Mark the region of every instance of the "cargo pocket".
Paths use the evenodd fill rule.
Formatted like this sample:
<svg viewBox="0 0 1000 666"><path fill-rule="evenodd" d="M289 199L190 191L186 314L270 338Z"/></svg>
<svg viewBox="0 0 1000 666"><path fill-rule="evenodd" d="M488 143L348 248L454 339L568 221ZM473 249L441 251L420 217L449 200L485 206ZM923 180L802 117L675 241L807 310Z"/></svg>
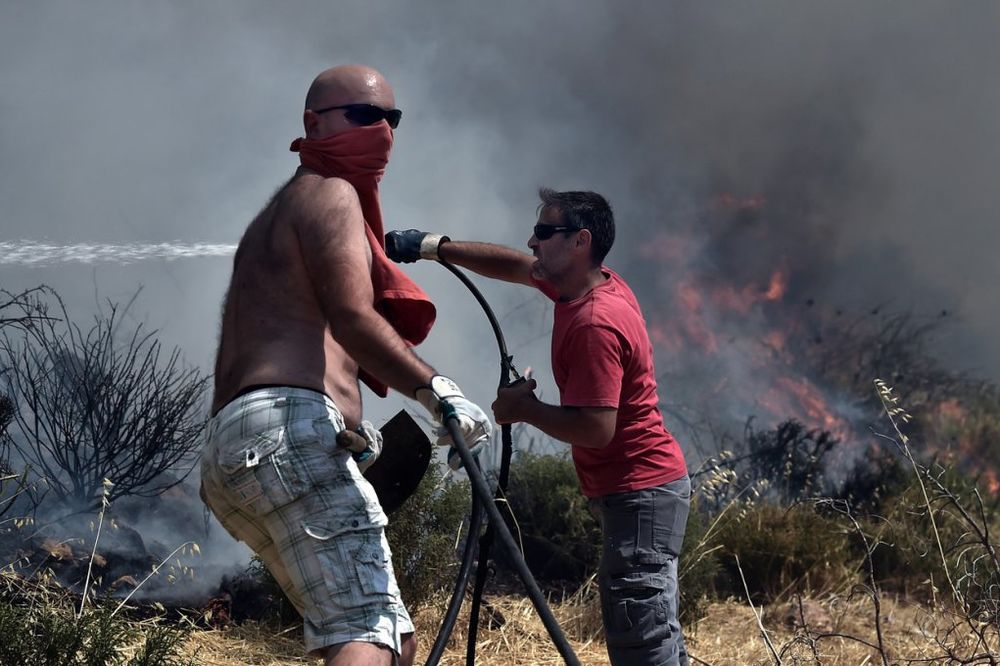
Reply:
<svg viewBox="0 0 1000 666"><path fill-rule="evenodd" d="M344 549L343 539L348 530L341 525L324 521L309 523L303 523L302 527L306 534L318 542L313 548L327 594L311 595L317 602L328 603L335 609L339 604L339 597L349 592L351 587L351 559ZM333 622L332 614L328 611L323 614ZM319 581L306 581L311 585Z"/></svg>
<svg viewBox="0 0 1000 666"><path fill-rule="evenodd" d="M375 538L364 542L353 557L361 589L365 595L382 597L398 595L398 591L392 571L391 555L384 538Z"/></svg>
<svg viewBox="0 0 1000 666"><path fill-rule="evenodd" d="M257 515L265 515L303 496L309 488L308 477L298 469L288 449L285 429L281 428L260 434L250 442L234 442L232 447L220 447L218 461L223 484L238 503Z"/></svg>
<svg viewBox="0 0 1000 666"><path fill-rule="evenodd" d="M660 642L670 635L666 589L666 576L641 572L630 572L625 574L613 576L608 580L606 592L602 596L602 610L606 634L606 642L609 647L633 647Z"/></svg>

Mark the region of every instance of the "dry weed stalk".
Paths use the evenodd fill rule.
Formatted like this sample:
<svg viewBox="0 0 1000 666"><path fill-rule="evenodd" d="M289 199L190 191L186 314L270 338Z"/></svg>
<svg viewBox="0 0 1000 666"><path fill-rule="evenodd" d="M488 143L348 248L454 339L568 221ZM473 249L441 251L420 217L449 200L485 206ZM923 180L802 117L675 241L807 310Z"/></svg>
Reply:
<svg viewBox="0 0 1000 666"><path fill-rule="evenodd" d="M29 479L29 470L25 470L19 473L10 472L0 476L0 519L16 505L17 499L24 494L29 498L29 511L34 511L38 506L44 494L39 495ZM9 522L13 522L19 527L21 522L28 519L23 516L0 520L0 525ZM13 488L8 494L4 488L12 481Z"/></svg>
<svg viewBox="0 0 1000 666"><path fill-rule="evenodd" d="M916 461L908 445L909 439L901 430L901 423L905 424L913 419L898 403L900 399L892 394L892 388L880 379L875 379L875 386L884 411L899 439L890 438L902 451L911 464L920 487L934 534L944 572L956 601L960 606L964 605L964 601L953 581L933 508L929 499L921 467Z"/></svg>
<svg viewBox="0 0 1000 666"><path fill-rule="evenodd" d="M774 660L775 664L781 666L782 661L778 653L775 649L763 624L761 616L753 603L742 567L741 567L738 555L735 555L736 565L745 589L747 600L756 619L760 634L771 656Z"/></svg>
<svg viewBox="0 0 1000 666"><path fill-rule="evenodd" d="M861 643L873 649L879 656L884 666L889 666L890 662L883 631L881 592L875 577L875 570L872 555L881 543L877 538L874 542L870 541L861 525L855 517L848 502L841 500L827 499L816 500L818 505L825 506L847 517L853 526L855 532L861 538L865 551L864 560L867 578L867 584L859 586L872 601L877 644L873 644L855 636L841 633L824 633L816 635L817 640L822 638L833 637L843 638Z"/></svg>
<svg viewBox="0 0 1000 666"><path fill-rule="evenodd" d="M175 549L156 565L153 566L151 572L144 577L126 597L122 600L111 614L113 618L132 597L150 578L158 573L178 552L182 552L186 547L191 546L191 555L200 555L200 548L196 542L188 541L183 543ZM178 565L183 573L190 572L190 568L186 567L178 561Z"/></svg>
<svg viewBox="0 0 1000 666"><path fill-rule="evenodd" d="M780 654L784 655L785 651L797 643L805 643L809 649L814 661L817 665L822 664L818 649L818 635L814 637L811 633L805 614L801 594L796 594L795 596L799 618L804 636L796 636L783 647Z"/></svg>
<svg viewBox="0 0 1000 666"><path fill-rule="evenodd" d="M108 489L114 484L106 477L103 481L103 485L101 493L101 508L99 512L98 522L92 550L89 560L82 593L79 610L76 615L77 621L82 616L88 593L89 584L91 579L92 570L106 510L110 504L108 497Z"/></svg>
<svg viewBox="0 0 1000 666"><path fill-rule="evenodd" d="M941 564L956 605L956 612L939 609L954 618L951 625L936 637L936 643L944 654L938 658L957 664L1000 663L996 648L1000 638L1000 560L990 534L990 525L982 497L977 488L972 491L978 516L974 516L952 488L943 481L943 468L937 475L928 467L917 462L909 446L909 439L900 426L913 418L899 404L899 398L893 395L893 389L880 379L875 379L875 386L884 410L897 437L875 434L891 441L901 450L910 463L922 491L923 503L931 523ZM952 510L944 515L954 517L964 530L958 540L946 550L938 525L934 503ZM961 643L956 637L962 626L976 638L970 654L961 654L957 646ZM957 579L953 578L946 551L958 551L957 563L966 562L965 569ZM963 587L972 594L962 594ZM932 487L934 496L927 490ZM979 582L984 576L985 584Z"/></svg>

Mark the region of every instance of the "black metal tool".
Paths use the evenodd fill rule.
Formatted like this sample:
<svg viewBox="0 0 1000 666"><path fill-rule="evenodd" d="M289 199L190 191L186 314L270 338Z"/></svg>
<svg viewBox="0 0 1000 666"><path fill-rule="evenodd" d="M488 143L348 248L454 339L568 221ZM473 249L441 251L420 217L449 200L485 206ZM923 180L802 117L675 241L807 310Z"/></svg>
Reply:
<svg viewBox="0 0 1000 666"><path fill-rule="evenodd" d="M372 484L379 498L380 503L385 513L390 514L397 510L415 491L427 470L432 456L432 446L426 434L407 412L401 410L379 429L383 438L383 447L380 456L364 473L365 478Z"/></svg>

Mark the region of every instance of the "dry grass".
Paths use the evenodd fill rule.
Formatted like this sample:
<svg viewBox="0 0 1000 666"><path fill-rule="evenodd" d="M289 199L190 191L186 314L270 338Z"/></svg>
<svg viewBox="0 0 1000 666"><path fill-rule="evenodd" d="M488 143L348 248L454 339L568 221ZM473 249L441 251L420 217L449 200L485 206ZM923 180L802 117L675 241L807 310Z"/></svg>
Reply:
<svg viewBox="0 0 1000 666"><path fill-rule="evenodd" d="M248 622L242 625L222 630L192 632L183 651L189 657L194 657L199 664L224 666L246 665L263 666L286 666L296 664L317 664L321 661L307 659L302 656L301 632L297 630L283 633Z"/></svg>
<svg viewBox="0 0 1000 666"><path fill-rule="evenodd" d="M764 626L784 664L862 665L881 663L881 658L873 649L857 641L831 634L840 634L875 643L871 602L861 598L850 600L832 597L805 602L802 609L811 626L808 633L794 626L801 614L796 602L763 609ZM485 666L553 666L563 664L528 599L511 596L490 598L490 608L482 608L476 663ZM729 601L710 605L707 617L685 629L693 664L710 664L714 666L742 666L774 664L760 635L754 614L746 602ZM186 648L189 654L196 654L199 663L218 666L284 666L321 663L301 658L300 632L291 630L280 636L260 626L250 624L225 630L192 633ZM887 650L893 663L940 657L943 653L934 640L955 624L945 613L933 613L925 607L887 599L883 600L883 624ZM600 629L600 613L595 598L577 599L552 608L582 664L592 666L608 664ZM446 599L419 612L414 619L422 634L416 662L423 664L443 613ZM441 666L458 666L465 663L465 645L468 611L466 602ZM503 619L488 626L491 618Z"/></svg>

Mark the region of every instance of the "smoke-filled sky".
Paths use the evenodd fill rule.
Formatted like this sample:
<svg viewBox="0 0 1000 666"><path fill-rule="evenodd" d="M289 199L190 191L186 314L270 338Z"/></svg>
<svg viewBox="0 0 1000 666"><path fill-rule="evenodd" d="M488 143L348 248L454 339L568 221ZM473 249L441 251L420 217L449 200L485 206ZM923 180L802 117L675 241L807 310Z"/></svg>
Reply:
<svg viewBox="0 0 1000 666"><path fill-rule="evenodd" d="M236 243L249 220L298 164L287 144L300 133L304 91L319 70L354 61L376 66L390 79L404 114L381 195L387 228L419 228L524 247L534 220L538 186L596 190L608 196L616 212L620 236L607 262L631 281L645 309L655 311L663 280L681 277L640 251L656 233L698 233L698 213L721 194L767 201L755 234L734 235L716 270L737 275L747 266L806 259L789 293L850 310L888 304L896 309L954 313L954 323L939 334L937 350L950 365L1000 380L1000 350L997 346L1000 229L995 182L1000 171L999 5L995 3L611 2L295 2L133 3L100 1L4 2L0 13L0 240L50 243ZM87 316L101 299L125 300L143 287L131 315L161 330L164 342L182 347L188 361L210 371L229 266L228 257L90 263L9 264L0 255L0 287L12 291L46 282L62 293L74 311ZM439 324L419 353L488 405L499 373L487 323L462 286L437 265L406 268L439 303ZM543 392L555 395L548 371L549 306L535 293L506 285L482 285L502 319L516 362L538 368ZM369 415L382 420L404 403L368 398Z"/></svg>
<svg viewBox="0 0 1000 666"><path fill-rule="evenodd" d="M999 3L989 2L712 2L579 0L552 2L266 2L154 3L9 0L0 4L0 244L24 241L51 245L168 243L236 244L248 221L298 165L287 145L300 133L305 90L318 71L353 61L376 66L390 79L404 114L381 195L387 228L419 228L524 247L534 220L538 186L597 190L609 198L617 214L618 240L606 262L631 282L650 320L671 323L664 293L694 270L740 279L793 263L788 296L858 313L879 305L922 313L953 312L934 348L950 366L1000 381L998 224L996 183L1000 168ZM57 289L77 315L88 318L104 299L124 301L143 288L130 315L160 330L164 343L181 346L188 361L210 372L230 262L227 256L111 262L12 263L11 245L0 245L0 287L12 292L46 282ZM499 368L487 322L463 287L438 265L406 267L439 304L439 324L419 352L485 407L492 401ZM555 398L547 360L551 308L537 293L479 281L502 321L516 363L535 366L544 397ZM767 202L749 227L704 225L705 212L722 195ZM377 424L406 403L397 396L383 402L368 396L365 410ZM737 344L720 371L735 379L760 372L741 363ZM676 233L685 238L683 258L658 251L658 243ZM664 400L683 398L685 386L660 384ZM671 357L660 354L661 371L670 372Z"/></svg>

